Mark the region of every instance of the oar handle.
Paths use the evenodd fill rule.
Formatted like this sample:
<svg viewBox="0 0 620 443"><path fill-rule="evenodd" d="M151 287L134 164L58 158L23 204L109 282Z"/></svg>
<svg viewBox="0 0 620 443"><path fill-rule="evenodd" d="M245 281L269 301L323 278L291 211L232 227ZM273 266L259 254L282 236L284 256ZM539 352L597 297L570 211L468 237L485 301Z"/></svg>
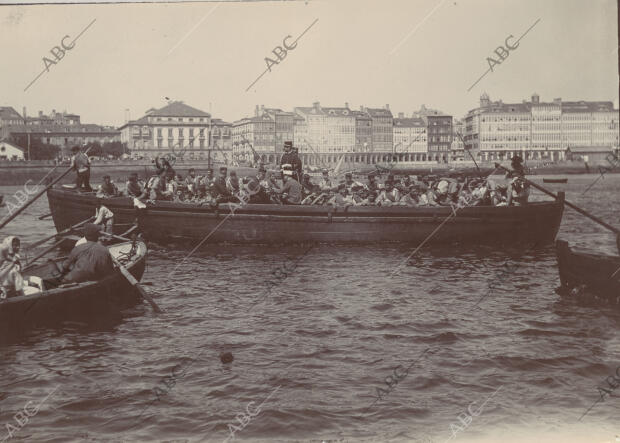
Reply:
<svg viewBox="0 0 620 443"><path fill-rule="evenodd" d="M119 269L121 273L127 280L139 293L143 299L149 303L156 313L161 313L162 311L160 307L156 303L148 293L141 287L139 283L135 278L118 260L112 256L112 259L114 263Z"/></svg>
<svg viewBox="0 0 620 443"><path fill-rule="evenodd" d="M568 201L564 200L564 204L585 216L618 235L620 234L620 230L613 226L607 223L601 219L591 214ZM548 195L558 199L557 195L543 187L523 177L523 180L530 184L530 185ZM505 171L513 173L515 172L505 167L500 165L499 163L495 163L496 168L505 170Z"/></svg>

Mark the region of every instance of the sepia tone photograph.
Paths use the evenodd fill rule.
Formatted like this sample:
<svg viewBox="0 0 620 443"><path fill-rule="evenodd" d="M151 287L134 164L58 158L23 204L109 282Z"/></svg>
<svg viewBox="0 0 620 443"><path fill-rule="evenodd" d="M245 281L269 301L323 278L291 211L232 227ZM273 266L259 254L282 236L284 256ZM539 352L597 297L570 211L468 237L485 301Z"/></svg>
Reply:
<svg viewBox="0 0 620 443"><path fill-rule="evenodd" d="M0 6L0 415L0 442L29 442L474 443L620 443L620 221L619 0L347 0L88 2L3 0Z"/></svg>

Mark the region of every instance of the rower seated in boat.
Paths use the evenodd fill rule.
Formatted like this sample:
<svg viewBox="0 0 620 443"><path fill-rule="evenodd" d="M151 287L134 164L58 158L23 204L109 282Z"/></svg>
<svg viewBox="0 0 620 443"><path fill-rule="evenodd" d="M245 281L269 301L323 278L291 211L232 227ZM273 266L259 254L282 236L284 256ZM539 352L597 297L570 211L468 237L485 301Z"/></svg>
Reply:
<svg viewBox="0 0 620 443"><path fill-rule="evenodd" d="M118 197L119 193L117 186L111 181L111 177L108 175L103 175L103 183L99 187L97 193L97 197L101 198L105 198Z"/></svg>
<svg viewBox="0 0 620 443"><path fill-rule="evenodd" d="M84 227L86 243L74 247L66 261L62 264L62 268L60 282L74 282L97 281L106 277L114 272L112 256L107 248L98 242L99 236L99 226L89 223Z"/></svg>
<svg viewBox="0 0 620 443"><path fill-rule="evenodd" d="M127 196L134 198L141 199L146 197L145 189L145 184L139 180L137 173L131 173L127 182L126 183L126 192Z"/></svg>
<svg viewBox="0 0 620 443"><path fill-rule="evenodd" d="M17 296L23 294L23 279L21 273L21 266L19 254L20 246L20 239L15 236L7 236L0 245L0 299Z"/></svg>
<svg viewBox="0 0 620 443"><path fill-rule="evenodd" d="M99 226L99 229L111 234L113 233L114 217L114 213L103 204L103 199L98 197L97 202L97 207L96 207L94 224Z"/></svg>

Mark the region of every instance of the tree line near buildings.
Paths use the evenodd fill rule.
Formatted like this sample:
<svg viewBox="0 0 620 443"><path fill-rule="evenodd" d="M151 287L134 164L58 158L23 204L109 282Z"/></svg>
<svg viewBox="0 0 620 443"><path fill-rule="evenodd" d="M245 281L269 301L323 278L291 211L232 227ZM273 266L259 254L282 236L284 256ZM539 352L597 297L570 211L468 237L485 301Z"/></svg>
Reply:
<svg viewBox="0 0 620 443"><path fill-rule="evenodd" d="M26 134L12 137L13 142L24 150L24 155L26 160L50 160L58 158L61 153L61 149L58 145L44 143L38 138L31 137L30 142L30 149L28 149L28 138ZM102 145L98 142L90 142L85 145L85 149L91 148L87 154L91 157L106 157L110 156L117 158L121 156L127 151L123 146L121 142L107 142Z"/></svg>

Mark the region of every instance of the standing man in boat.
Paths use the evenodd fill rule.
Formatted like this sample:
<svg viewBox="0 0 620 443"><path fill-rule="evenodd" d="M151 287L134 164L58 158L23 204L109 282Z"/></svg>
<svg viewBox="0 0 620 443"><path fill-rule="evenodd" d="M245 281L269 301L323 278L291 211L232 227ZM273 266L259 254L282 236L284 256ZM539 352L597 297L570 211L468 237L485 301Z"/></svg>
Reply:
<svg viewBox="0 0 620 443"><path fill-rule="evenodd" d="M89 223L84 227L86 243L80 245L73 248L67 260L63 263L60 281L65 282L76 282L97 281L102 279L114 272L113 262L109 250L98 242L99 236L99 226Z"/></svg>
<svg viewBox="0 0 620 443"><path fill-rule="evenodd" d="M217 195L216 199L218 203L224 203L234 201L236 201L232 193L228 190L227 183L227 167L223 166L219 168L219 176L212 184L213 189Z"/></svg>
<svg viewBox="0 0 620 443"><path fill-rule="evenodd" d="M80 146L74 146L72 150L74 154L71 160L71 167L75 169L77 173L76 182L76 188L78 191L83 190L87 192L93 192L89 182L90 178L90 161L87 155L81 150Z"/></svg>
<svg viewBox="0 0 620 443"><path fill-rule="evenodd" d="M291 141L284 141L284 153L281 157L280 162L280 167L285 170L287 165L293 171L296 177L297 181L301 181L302 168L302 164L296 151L293 150L293 145Z"/></svg>

